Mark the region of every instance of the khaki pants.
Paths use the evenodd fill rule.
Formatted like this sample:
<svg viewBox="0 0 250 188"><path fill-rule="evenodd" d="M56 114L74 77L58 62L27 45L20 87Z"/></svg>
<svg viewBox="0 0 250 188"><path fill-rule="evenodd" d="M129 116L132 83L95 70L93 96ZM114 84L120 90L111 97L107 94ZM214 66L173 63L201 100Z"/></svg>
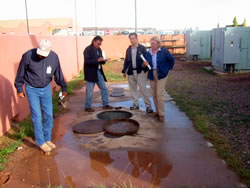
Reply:
<svg viewBox="0 0 250 188"><path fill-rule="evenodd" d="M135 75L129 75L128 78L129 87L131 95L133 99L134 104L137 105L139 104L138 101L137 89L139 85L139 89L141 93L145 103L147 106L151 106L151 101L150 103L149 95L147 91L146 84L146 77L144 72L142 72L139 74L138 75L135 71L134 74Z"/></svg>
<svg viewBox="0 0 250 188"><path fill-rule="evenodd" d="M152 91L152 95L154 100L155 108L156 106L156 111L160 116L164 116L165 98L164 93L165 95L165 89L167 81L167 76L164 78L160 80L158 80L158 77L157 70L154 70L153 72L154 80L150 80L150 86Z"/></svg>

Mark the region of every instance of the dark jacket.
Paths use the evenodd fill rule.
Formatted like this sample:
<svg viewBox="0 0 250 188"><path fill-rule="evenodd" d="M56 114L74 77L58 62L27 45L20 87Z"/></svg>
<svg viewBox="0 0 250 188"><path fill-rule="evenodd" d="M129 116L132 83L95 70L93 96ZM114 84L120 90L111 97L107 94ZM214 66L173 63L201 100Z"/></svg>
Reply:
<svg viewBox="0 0 250 188"><path fill-rule="evenodd" d="M122 73L126 73L126 70L128 75L133 75L133 69L132 58L132 54L131 50L132 46L130 45L127 49L126 54L125 61L124 59L124 64L123 68ZM138 45L136 59L136 69L138 74L142 72L142 71L146 71L146 70L143 66L143 61L140 56L142 53L145 58L146 53L147 53L146 49L143 45L139 44Z"/></svg>
<svg viewBox="0 0 250 188"><path fill-rule="evenodd" d="M56 53L52 51L50 53L46 58L42 59L38 56L36 52L36 48L30 50L23 54L22 58L19 65L15 81L15 86L16 88L18 93L22 93L23 91L23 84L26 84L36 88L42 88L47 86L52 80L53 76L56 83L61 86L62 90L62 91L66 91L67 86L64 80L64 78L60 65L59 59ZM51 66L51 72L47 72L49 66L50 68Z"/></svg>
<svg viewBox="0 0 250 188"><path fill-rule="evenodd" d="M98 80L97 72L98 70L98 65L101 64L105 64L105 62L98 62L98 58L102 57L102 51L99 47L99 49L95 49L92 45L88 45L90 46L86 47L83 54L84 54L84 76L86 81L93 82L97 82ZM100 70L103 76L105 81L107 81L103 71L102 67L102 65Z"/></svg>
<svg viewBox="0 0 250 188"><path fill-rule="evenodd" d="M157 52L157 68L158 78L159 80L165 78L168 74L169 70L173 69L174 63L175 62L173 57L170 52L169 52L167 48L160 48L162 49ZM148 79L150 80L154 80L153 75L153 71L152 56L150 52L147 52L145 59L146 57L146 59L149 63L152 69L148 72Z"/></svg>

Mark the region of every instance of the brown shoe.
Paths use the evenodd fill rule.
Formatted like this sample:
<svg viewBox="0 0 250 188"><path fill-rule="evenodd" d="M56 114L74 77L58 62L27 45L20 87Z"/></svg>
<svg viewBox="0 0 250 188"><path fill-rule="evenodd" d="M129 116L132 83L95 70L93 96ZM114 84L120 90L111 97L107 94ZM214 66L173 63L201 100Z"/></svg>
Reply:
<svg viewBox="0 0 250 188"><path fill-rule="evenodd" d="M164 122L165 119L164 116L160 116L159 114L159 120L160 122Z"/></svg>
<svg viewBox="0 0 250 188"><path fill-rule="evenodd" d="M90 106L89 108L85 108L85 112L94 112L94 108L93 110Z"/></svg>
<svg viewBox="0 0 250 188"><path fill-rule="evenodd" d="M45 142L44 144L40 146L40 149L44 152L46 153L51 151L52 150Z"/></svg>
<svg viewBox="0 0 250 188"><path fill-rule="evenodd" d="M109 105L105 105L104 107L103 105L103 109L113 109L113 107Z"/></svg>
<svg viewBox="0 0 250 188"><path fill-rule="evenodd" d="M157 112L153 112L152 114L151 112L151 116L158 118L158 113Z"/></svg>

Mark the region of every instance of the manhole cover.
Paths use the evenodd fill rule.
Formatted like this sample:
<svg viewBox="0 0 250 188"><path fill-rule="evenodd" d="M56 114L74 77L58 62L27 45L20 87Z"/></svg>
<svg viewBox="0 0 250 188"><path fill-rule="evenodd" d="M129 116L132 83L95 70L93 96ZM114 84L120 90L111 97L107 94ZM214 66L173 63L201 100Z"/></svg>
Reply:
<svg viewBox="0 0 250 188"><path fill-rule="evenodd" d="M113 90L111 91L116 92L120 91L118 92L124 92L124 88L116 87L111 89Z"/></svg>
<svg viewBox="0 0 250 188"><path fill-rule="evenodd" d="M73 132L81 134L90 134L102 132L104 131L104 124L108 122L107 121L101 120L90 120L82 122L81 122L77 124L72 127L73 131Z"/></svg>
<svg viewBox="0 0 250 188"><path fill-rule="evenodd" d="M112 92L110 96L113 97L121 97L125 95L124 93L120 92Z"/></svg>
<svg viewBox="0 0 250 188"><path fill-rule="evenodd" d="M119 136L130 135L136 134L139 128L139 123L137 121L130 119L117 119L115 120L109 121L105 124L104 128L105 132L111 135Z"/></svg>
<svg viewBox="0 0 250 188"><path fill-rule="evenodd" d="M114 97L120 97L124 96L124 88L113 88L112 91L111 95L109 96Z"/></svg>
<svg viewBox="0 0 250 188"><path fill-rule="evenodd" d="M120 119L124 119L132 117L132 113L125 111L121 111L117 110L119 111L108 111L102 112L98 114L97 113L97 118L103 120L111 120Z"/></svg>

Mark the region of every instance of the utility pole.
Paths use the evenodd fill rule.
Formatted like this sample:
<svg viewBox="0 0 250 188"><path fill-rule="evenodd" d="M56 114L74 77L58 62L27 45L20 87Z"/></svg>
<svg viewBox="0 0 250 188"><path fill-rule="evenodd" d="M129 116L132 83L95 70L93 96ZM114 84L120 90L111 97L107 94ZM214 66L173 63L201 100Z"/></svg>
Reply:
<svg viewBox="0 0 250 188"><path fill-rule="evenodd" d="M75 28L76 32L75 30L76 34L76 36L78 31L77 18L77 0L75 0Z"/></svg>
<svg viewBox="0 0 250 188"><path fill-rule="evenodd" d="M79 62L78 51L79 47L78 49L78 31L77 16L77 0L75 0L75 32L76 46L76 54L77 64L77 68L78 74L80 71Z"/></svg>
<svg viewBox="0 0 250 188"><path fill-rule="evenodd" d="M97 5L96 0L95 1L95 36L97 36Z"/></svg>
<svg viewBox="0 0 250 188"><path fill-rule="evenodd" d="M137 33L137 0L135 0L135 33Z"/></svg>
<svg viewBox="0 0 250 188"><path fill-rule="evenodd" d="M29 30L29 26L28 15L27 4L27 0L25 0L25 4L26 16L27 30L28 36L30 34Z"/></svg>

